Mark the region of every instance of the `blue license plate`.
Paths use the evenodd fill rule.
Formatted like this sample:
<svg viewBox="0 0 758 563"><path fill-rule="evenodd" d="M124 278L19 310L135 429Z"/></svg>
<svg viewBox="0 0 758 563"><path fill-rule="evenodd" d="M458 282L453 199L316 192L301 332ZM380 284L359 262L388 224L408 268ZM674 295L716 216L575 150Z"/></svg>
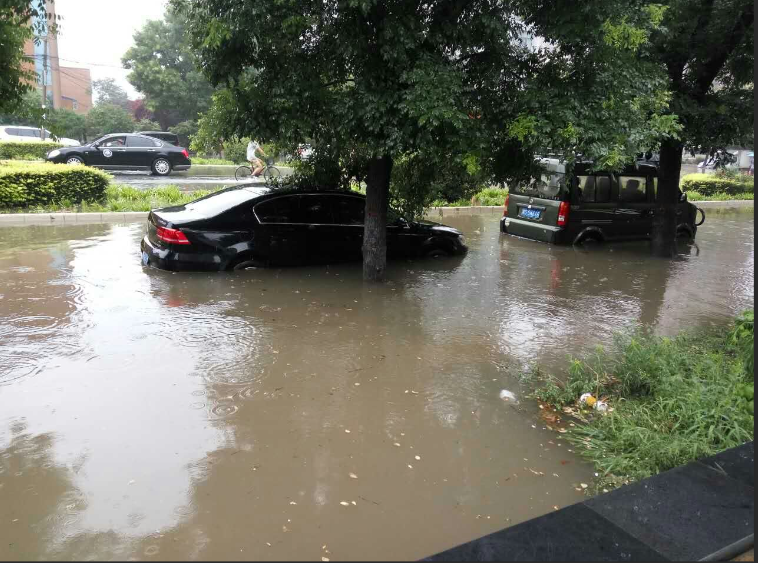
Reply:
<svg viewBox="0 0 758 563"><path fill-rule="evenodd" d="M144 265L148 265L149 259L147 252L143 251L142 254L142 264Z"/></svg>
<svg viewBox="0 0 758 563"><path fill-rule="evenodd" d="M541 215L541 210L537 209L522 208L520 214L522 218L529 219L539 219Z"/></svg>

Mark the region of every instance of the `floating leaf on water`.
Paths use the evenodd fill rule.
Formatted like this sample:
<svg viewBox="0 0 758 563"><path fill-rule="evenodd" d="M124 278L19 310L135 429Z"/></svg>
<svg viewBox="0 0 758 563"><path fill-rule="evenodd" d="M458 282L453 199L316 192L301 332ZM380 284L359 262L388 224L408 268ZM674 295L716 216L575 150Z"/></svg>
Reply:
<svg viewBox="0 0 758 563"><path fill-rule="evenodd" d="M415 457L416 460L421 460L421 457L417 455Z"/></svg>
<svg viewBox="0 0 758 563"><path fill-rule="evenodd" d="M353 479L357 479L359 477L354 473L349 473L349 477Z"/></svg>
<svg viewBox="0 0 758 563"><path fill-rule="evenodd" d="M408 468L413 469L413 466L409 464L408 463Z"/></svg>
<svg viewBox="0 0 758 563"><path fill-rule="evenodd" d="M396 447L401 447L401 444L397 442L396 441L393 445Z"/></svg>
<svg viewBox="0 0 758 563"><path fill-rule="evenodd" d="M292 505L296 505L298 504L294 501L290 501L290 503L288 504Z"/></svg>
<svg viewBox="0 0 758 563"><path fill-rule="evenodd" d="M359 382L355 382L354 385L356 386L360 386L360 383Z"/></svg>
<svg viewBox="0 0 758 563"><path fill-rule="evenodd" d="M348 429L345 429L345 433L350 433L352 432Z"/></svg>
<svg viewBox="0 0 758 563"><path fill-rule="evenodd" d="M357 505L356 501L351 501L352 506L353 505Z"/></svg>
<svg viewBox="0 0 758 563"><path fill-rule="evenodd" d="M349 506L349 502L345 501L341 501L340 504L343 506Z"/></svg>

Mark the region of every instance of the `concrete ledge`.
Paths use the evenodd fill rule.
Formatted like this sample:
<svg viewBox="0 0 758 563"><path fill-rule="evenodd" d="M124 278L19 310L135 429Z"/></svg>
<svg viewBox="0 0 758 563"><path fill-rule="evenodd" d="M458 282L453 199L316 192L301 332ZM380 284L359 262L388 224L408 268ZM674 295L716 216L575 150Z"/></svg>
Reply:
<svg viewBox="0 0 758 563"><path fill-rule="evenodd" d="M105 212L103 213L18 213L0 214L0 226L40 225L124 222L133 222L146 220L148 212ZM436 207L428 209L424 218L431 219L437 219L445 217L466 216L501 216L503 210L502 206L470 206L468 207ZM754 200L741 200L739 201L710 201L694 202L698 206L710 212L745 211L752 211L754 207Z"/></svg>
<svg viewBox="0 0 758 563"><path fill-rule="evenodd" d="M482 215L502 215L503 210L503 206L468 206L466 207L433 207L428 209L424 216L429 218ZM706 210L727 211L733 211L752 210L754 207L754 200L730 200L726 201L700 201L692 202L693 204Z"/></svg>
<svg viewBox="0 0 758 563"><path fill-rule="evenodd" d="M240 165L198 165L192 164L188 170L172 172L172 176L183 177L229 177L234 178L235 172ZM276 166L281 172L282 176L290 175L293 171L292 167Z"/></svg>
<svg viewBox="0 0 758 563"><path fill-rule="evenodd" d="M728 201L700 201L692 202L693 204L706 210L724 211L743 210L749 211L754 209L754 200L730 200Z"/></svg>
<svg viewBox="0 0 758 563"><path fill-rule="evenodd" d="M663 560L727 560L748 551L754 545L754 443L750 442L711 457L682 466L630 485L466 543L430 557L423 561L588 561L613 560L640 561Z"/></svg>
<svg viewBox="0 0 758 563"><path fill-rule="evenodd" d="M0 227L7 226L42 225L70 225L90 223L131 222L145 221L149 212L107 212L105 213L34 213L0 214Z"/></svg>

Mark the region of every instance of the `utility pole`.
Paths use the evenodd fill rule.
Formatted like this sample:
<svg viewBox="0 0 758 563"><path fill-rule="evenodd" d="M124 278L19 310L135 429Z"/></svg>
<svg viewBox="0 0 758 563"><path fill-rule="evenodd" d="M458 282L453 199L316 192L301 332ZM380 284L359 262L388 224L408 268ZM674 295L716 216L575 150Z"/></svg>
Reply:
<svg viewBox="0 0 758 563"><path fill-rule="evenodd" d="M48 39L46 34L43 39L44 43L44 49L42 71L42 108L43 112L42 115L41 138L44 142L45 138L45 123L46 113L47 91L47 69L48 47Z"/></svg>

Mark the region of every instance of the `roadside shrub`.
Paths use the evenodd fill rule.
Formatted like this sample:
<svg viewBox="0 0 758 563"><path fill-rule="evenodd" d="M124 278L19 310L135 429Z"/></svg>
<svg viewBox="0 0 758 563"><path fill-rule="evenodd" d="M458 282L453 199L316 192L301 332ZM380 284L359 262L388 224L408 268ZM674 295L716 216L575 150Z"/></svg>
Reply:
<svg viewBox="0 0 758 563"><path fill-rule="evenodd" d="M241 139L237 139L225 141L223 144L223 151L224 159L231 161L236 164L242 164L247 162L247 145L250 139L245 138Z"/></svg>
<svg viewBox="0 0 758 563"><path fill-rule="evenodd" d="M27 159L30 157L33 159L44 159L49 151L61 147L61 143L49 142L0 142L0 160L9 159Z"/></svg>
<svg viewBox="0 0 758 563"><path fill-rule="evenodd" d="M101 200L112 176L102 171L82 166L72 166L46 163L32 164L7 161L0 164L0 207L24 207L49 205L64 201L76 202Z"/></svg>
<svg viewBox="0 0 758 563"><path fill-rule="evenodd" d="M509 189L505 188L490 187L482 190L475 194L472 199L472 205L487 206L503 206Z"/></svg>
<svg viewBox="0 0 758 563"><path fill-rule="evenodd" d="M202 157L196 156L191 159L193 165L235 165L235 162L230 160L217 158L207 157Z"/></svg>
<svg viewBox="0 0 758 563"><path fill-rule="evenodd" d="M728 175L706 174L688 174L683 177L681 183L682 190L686 192L695 191L705 197L709 197L717 193L725 193L730 195L734 195L754 192L754 182L752 177L741 174L737 176Z"/></svg>

